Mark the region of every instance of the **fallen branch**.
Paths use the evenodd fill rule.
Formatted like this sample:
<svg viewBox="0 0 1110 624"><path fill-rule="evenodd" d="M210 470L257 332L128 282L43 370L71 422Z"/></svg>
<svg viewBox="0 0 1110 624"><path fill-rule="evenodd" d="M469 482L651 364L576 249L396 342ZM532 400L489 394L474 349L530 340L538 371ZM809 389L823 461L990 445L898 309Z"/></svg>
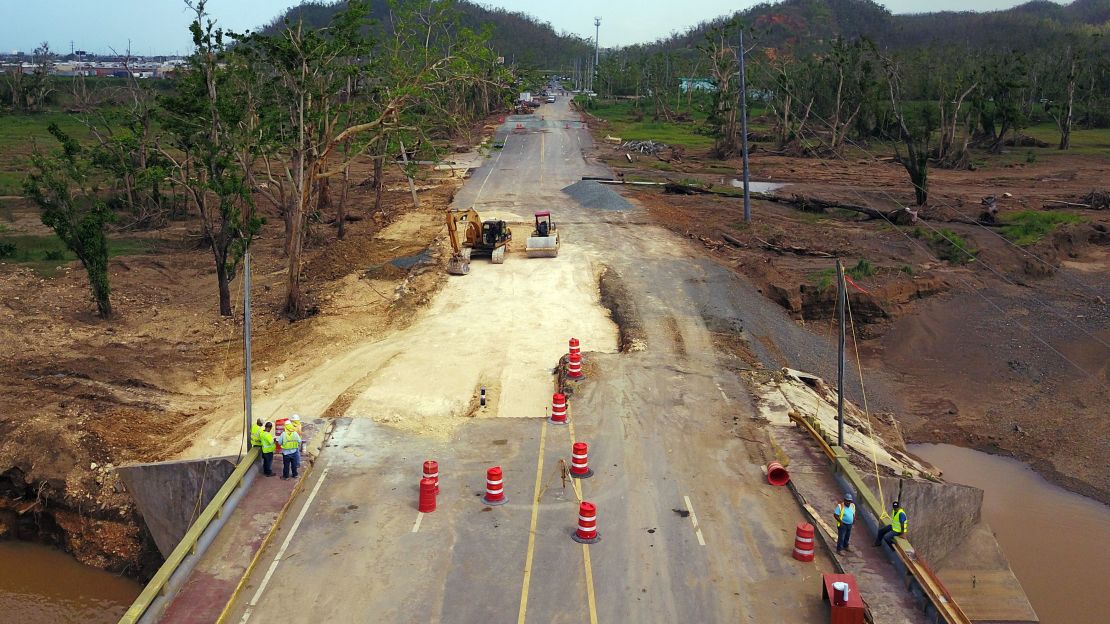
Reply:
<svg viewBox="0 0 1110 624"><path fill-rule="evenodd" d="M1056 204L1064 206L1086 208L1091 208L1091 205L1089 204L1070 202L1059 200L1044 200L1045 205L1044 208L1049 209L1052 208L1046 204Z"/></svg>
<svg viewBox="0 0 1110 624"><path fill-rule="evenodd" d="M830 258L835 256L829 252L818 251L792 245L788 246L777 245L753 236L753 238L761 244L763 248L780 254L791 253L796 255L817 257Z"/></svg>

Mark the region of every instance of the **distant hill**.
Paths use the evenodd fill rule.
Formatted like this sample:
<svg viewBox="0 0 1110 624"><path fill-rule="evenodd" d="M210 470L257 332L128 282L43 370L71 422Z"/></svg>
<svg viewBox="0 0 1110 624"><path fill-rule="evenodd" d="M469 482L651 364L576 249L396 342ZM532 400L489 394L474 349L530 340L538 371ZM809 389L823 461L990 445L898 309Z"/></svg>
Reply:
<svg viewBox="0 0 1110 624"><path fill-rule="evenodd" d="M785 0L777 3L764 3L735 14L756 29L761 45L773 47L792 44L805 48L808 43L815 47L836 36L848 37L867 36L884 48L894 49L934 44L958 44L972 47L1029 50L1052 44L1054 37L1088 25L1110 30L1110 0L1078 0L1066 6L1043 0L1037 0L1003 11L981 12L943 12L895 15L871 0ZM650 50L673 50L690 49L702 42L706 31L734 17L727 15L704 22L685 32L645 45Z"/></svg>
<svg viewBox="0 0 1110 624"><path fill-rule="evenodd" d="M477 31L487 27L491 29L493 48L510 63L539 68L555 68L569 66L575 58L581 58L592 53L592 42L570 35L557 33L550 24L541 22L523 13L484 7L471 2L459 1L455 3L461 14L460 20L463 25ZM317 27L326 25L334 13L338 10L336 2L310 1L289 9L262 29L271 31L286 18L302 17L308 25ZM388 20L389 10L386 0L371 0L371 11L373 18L384 24Z"/></svg>

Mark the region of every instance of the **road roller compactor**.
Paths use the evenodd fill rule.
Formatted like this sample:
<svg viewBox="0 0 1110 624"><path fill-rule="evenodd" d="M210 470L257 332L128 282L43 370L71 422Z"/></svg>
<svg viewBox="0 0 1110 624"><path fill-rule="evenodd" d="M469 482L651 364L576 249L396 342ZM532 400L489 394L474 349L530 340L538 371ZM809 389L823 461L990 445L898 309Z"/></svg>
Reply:
<svg viewBox="0 0 1110 624"><path fill-rule="evenodd" d="M454 275L467 275L470 270L470 261L472 257L490 257L492 264L502 264L505 260L505 256L512 239L512 233L506 222L501 220L489 220L483 222L477 212L472 209L447 209L446 214L446 221L452 252L452 256L447 265L447 273Z"/></svg>
<svg viewBox="0 0 1110 624"><path fill-rule="evenodd" d="M557 257L560 243L557 227L548 210L534 213L535 222L533 232L526 242L526 253L528 257Z"/></svg>

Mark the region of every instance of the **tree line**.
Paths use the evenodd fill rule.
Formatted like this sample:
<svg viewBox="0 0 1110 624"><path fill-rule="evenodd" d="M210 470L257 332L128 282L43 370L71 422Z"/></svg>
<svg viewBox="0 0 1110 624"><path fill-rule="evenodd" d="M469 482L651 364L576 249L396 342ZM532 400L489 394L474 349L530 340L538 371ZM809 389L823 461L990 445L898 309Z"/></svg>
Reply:
<svg viewBox="0 0 1110 624"><path fill-rule="evenodd" d="M758 19L751 23L736 17L699 27L700 39L691 47L675 49L655 44L609 50L599 65L598 90L602 97L631 97L642 114L654 120L688 122L698 116L702 131L714 138L713 154L719 158L733 157L741 147L738 119L738 41L741 28L745 30L749 106L764 112L776 149L804 155L840 154L847 145L865 146L874 140L892 143L913 184L918 205L928 201L928 167L935 166L954 168L970 166L969 149L976 146L998 154L1006 144L1020 145L1029 140L1021 131L1040 120L1052 120L1058 128L1058 149L1069 150L1073 128L1110 128L1110 40L1107 26L1076 25L1056 34L1037 51L981 48L973 45L939 44L916 47L885 48L866 36L839 37L819 42L781 37L782 23ZM707 94L696 94L696 83L684 89L684 80L694 78L712 85Z"/></svg>
<svg viewBox="0 0 1110 624"><path fill-rule="evenodd" d="M125 105L99 106L88 100L79 114L92 139L82 142L51 125L59 147L48 154L36 151L24 191L41 208L42 218L84 264L100 316L111 316L106 240L109 225L127 215L137 224L153 224L173 210L187 209L199 219L203 243L213 257L221 315L232 315L230 288L243 256L265 223L256 202L265 202L281 217L286 265L284 313L295 320L312 313L301 284L306 233L313 224L334 217L340 239L344 238L352 163L372 163L376 211L380 206L384 169L404 147L435 159L435 140L447 138L507 103L512 76L491 46L489 35L460 25L460 13L449 3L390 0L385 20L375 20L368 0L347 0L323 24L310 25L295 15L260 32L235 33L220 27L207 11L207 0L185 0L194 17L190 27L194 49L168 91L162 93L133 78L127 80ZM77 78L73 91L80 94L84 82Z"/></svg>

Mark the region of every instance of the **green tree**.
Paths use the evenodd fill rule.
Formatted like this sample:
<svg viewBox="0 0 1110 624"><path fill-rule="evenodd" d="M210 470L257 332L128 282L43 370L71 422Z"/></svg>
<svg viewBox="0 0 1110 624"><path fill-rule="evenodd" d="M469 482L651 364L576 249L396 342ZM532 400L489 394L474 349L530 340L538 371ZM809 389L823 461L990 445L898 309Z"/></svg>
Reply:
<svg viewBox="0 0 1110 624"><path fill-rule="evenodd" d="M245 68L228 55L223 32L205 15L206 0L199 0L196 4L186 3L194 10L195 18L190 27L195 48L173 94L162 98L162 124L175 151L162 150L163 157L171 164L174 178L191 199L200 219L204 238L213 255L218 286L219 311L224 317L232 314L230 284L237 271L238 264L254 236L262 227L262 219L256 215L246 177L238 160L239 151L245 142L242 131L245 118L244 99L239 91L240 77Z"/></svg>
<svg viewBox="0 0 1110 624"><path fill-rule="evenodd" d="M927 206L929 192L928 181L930 150L931 139L939 124L937 110L930 102L908 111L903 95L901 70L894 61L886 59L887 79L891 105L897 127L897 137L907 151L904 156L896 142L896 158L903 166L909 174L917 206Z"/></svg>
<svg viewBox="0 0 1110 624"><path fill-rule="evenodd" d="M48 129L61 145L61 150L48 156L36 151L31 156L32 171L23 182L25 194L40 208L42 222L53 230L66 247L75 254L84 266L100 317L109 318L112 312L108 271L108 250L106 226L114 220L114 214L100 194L95 169L81 145L65 133L54 123Z"/></svg>

